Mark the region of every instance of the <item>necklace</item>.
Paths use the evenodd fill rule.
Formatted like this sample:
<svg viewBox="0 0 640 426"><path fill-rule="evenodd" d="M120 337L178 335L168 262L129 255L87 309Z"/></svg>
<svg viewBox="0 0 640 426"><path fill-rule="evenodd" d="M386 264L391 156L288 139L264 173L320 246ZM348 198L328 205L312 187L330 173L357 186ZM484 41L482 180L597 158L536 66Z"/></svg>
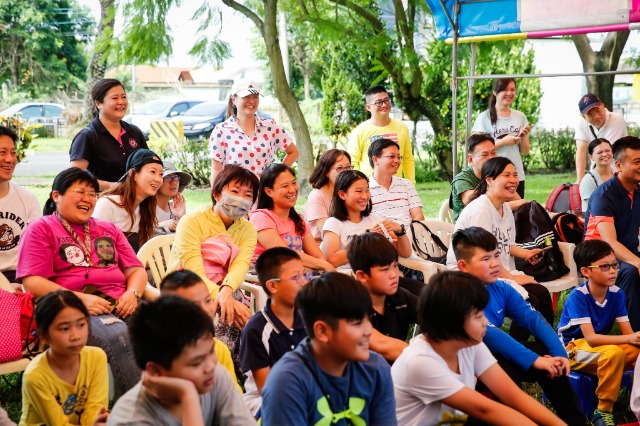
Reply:
<svg viewBox="0 0 640 426"><path fill-rule="evenodd" d="M91 260L91 246L89 224L87 221L83 225L84 243L76 233L71 227L69 223L56 211L56 216L60 221L62 225L65 229L75 241L79 244L82 249L84 253L86 262L91 266L93 266L93 262Z"/></svg>

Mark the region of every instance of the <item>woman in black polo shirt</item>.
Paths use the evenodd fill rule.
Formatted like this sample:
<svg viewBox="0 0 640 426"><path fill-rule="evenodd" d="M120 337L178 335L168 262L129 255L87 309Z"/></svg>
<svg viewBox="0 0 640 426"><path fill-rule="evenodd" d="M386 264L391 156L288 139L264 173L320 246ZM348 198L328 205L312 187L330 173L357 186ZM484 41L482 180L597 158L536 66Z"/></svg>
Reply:
<svg viewBox="0 0 640 426"><path fill-rule="evenodd" d="M148 148L145 140L140 129L121 120L127 112L128 102L124 86L120 81L115 79L101 79L94 86L92 90L92 99L94 103L94 120L74 137L70 149L70 166L90 170L98 180L101 191L108 189L125 173L125 166L127 158L135 151L140 148Z"/></svg>

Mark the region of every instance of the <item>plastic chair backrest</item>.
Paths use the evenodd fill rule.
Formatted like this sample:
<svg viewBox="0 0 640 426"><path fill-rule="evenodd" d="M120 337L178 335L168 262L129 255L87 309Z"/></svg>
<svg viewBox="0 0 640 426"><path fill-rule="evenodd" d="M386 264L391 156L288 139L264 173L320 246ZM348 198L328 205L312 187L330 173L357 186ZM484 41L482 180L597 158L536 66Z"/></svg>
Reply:
<svg viewBox="0 0 640 426"><path fill-rule="evenodd" d="M421 250L427 252L430 257L438 257L448 254L444 251L433 241L431 235L426 229L418 224L414 224L413 229L415 239L417 240ZM437 235L445 246L449 246L454 227L455 226L451 223L435 220L427 220L422 221L433 233ZM417 251L414 246L414 251Z"/></svg>
<svg viewBox="0 0 640 426"><path fill-rule="evenodd" d="M453 224L454 222L454 217L453 210L450 208L449 203L449 199L445 199L447 200L444 200L440 208L438 216L439 220L443 222L447 222Z"/></svg>
<svg viewBox="0 0 640 426"><path fill-rule="evenodd" d="M175 234L169 234L155 237L146 242L139 250L137 256L145 268L149 268L155 285L158 286L161 281L167 273L167 262L170 254L171 248L175 238Z"/></svg>

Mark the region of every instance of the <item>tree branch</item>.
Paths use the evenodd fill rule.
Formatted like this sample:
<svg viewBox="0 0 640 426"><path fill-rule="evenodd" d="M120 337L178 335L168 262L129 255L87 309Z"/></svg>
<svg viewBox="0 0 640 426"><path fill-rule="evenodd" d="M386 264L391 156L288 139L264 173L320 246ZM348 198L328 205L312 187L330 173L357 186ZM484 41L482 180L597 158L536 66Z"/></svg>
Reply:
<svg viewBox="0 0 640 426"><path fill-rule="evenodd" d="M583 71L592 71L594 62L594 52L591 47L587 36L583 34L579 34L577 35L572 35L571 38L575 46L583 64Z"/></svg>
<svg viewBox="0 0 640 426"><path fill-rule="evenodd" d="M377 32L383 32L384 28L377 16L371 13L364 8L356 4L349 0L329 0L338 5L342 5L348 9L353 11L364 19L371 24L372 28Z"/></svg>
<svg viewBox="0 0 640 426"><path fill-rule="evenodd" d="M261 18L255 13L251 10L245 6L239 3L234 0L221 0L225 5L241 13L251 20L252 20L262 34L264 30L264 24Z"/></svg>
<svg viewBox="0 0 640 426"><path fill-rule="evenodd" d="M614 32L608 33L602 46L601 51L607 53L606 61L608 68L612 70L617 69L620 57L630 33L629 31L621 31L619 32Z"/></svg>

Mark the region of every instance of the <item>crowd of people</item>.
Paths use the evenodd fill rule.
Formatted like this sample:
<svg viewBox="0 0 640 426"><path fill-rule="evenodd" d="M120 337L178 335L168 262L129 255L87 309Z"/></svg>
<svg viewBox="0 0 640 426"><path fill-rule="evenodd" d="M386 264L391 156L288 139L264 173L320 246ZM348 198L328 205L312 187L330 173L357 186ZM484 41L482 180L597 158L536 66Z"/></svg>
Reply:
<svg viewBox="0 0 640 426"><path fill-rule="evenodd" d="M402 260L414 257L410 223L425 219L415 180L413 156L407 126L391 117L391 98L384 86L374 86L364 94L370 118L352 131L347 150L331 149L321 155L308 181L313 188L302 213L295 210L300 188L292 167L299 153L286 131L273 120L257 117L261 86L244 79L233 84L225 120L213 129L208 149L211 160L211 206L188 212L182 192L192 177L149 150L139 129L123 121L128 105L123 85L113 78L97 82L92 93L96 118L72 140L69 168L57 174L42 212L33 194L11 181L16 164L16 133L0 126L0 247L3 251L0 280L37 298L34 316L40 338L47 348L30 362L23 376L21 424L166 425L182 424L267 425L337 424L420 425L453 424L540 425L610 425L623 371L633 367L640 351L640 253L638 248L640 139L626 136L615 113L610 113L592 93L580 98L581 123L576 127L577 175L586 205L585 241L575 248L575 264L587 281L569 294L556 330L550 291L514 267L514 257L533 263L540 260L541 249L523 249L515 243L514 209L527 202L522 156L529 153L531 126L523 113L511 108L516 92L515 79L496 79L487 110L479 114L467 144L468 164L452 181L451 201L456 222L447 257L448 271L433 275L428 283L408 277ZM175 234L164 278L154 285L161 290L158 300L141 300L150 277L135 254L147 241L165 234ZM568 376L571 369L598 376L596 412L583 413ZM265 308L252 314L240 286L252 272L268 297ZM520 389L521 382L538 382L556 412L548 409ZM108 363L113 377L115 405L109 412ZM640 413L640 393L632 397L632 407ZM621 335L609 335L613 324L618 322ZM283 163L275 162L277 150L285 152ZM594 164L586 174L586 151Z"/></svg>

